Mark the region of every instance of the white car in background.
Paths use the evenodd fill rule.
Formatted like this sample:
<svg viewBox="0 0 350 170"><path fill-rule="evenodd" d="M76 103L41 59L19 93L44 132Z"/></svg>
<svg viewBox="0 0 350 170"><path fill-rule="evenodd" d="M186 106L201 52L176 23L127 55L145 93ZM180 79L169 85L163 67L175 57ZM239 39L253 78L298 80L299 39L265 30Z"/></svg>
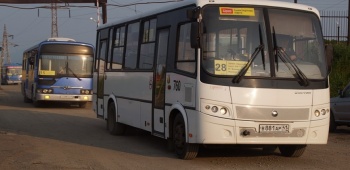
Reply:
<svg viewBox="0 0 350 170"><path fill-rule="evenodd" d="M331 104L330 105L331 109L330 126L330 131L333 132L336 130L337 126L345 125L350 126L350 82L344 89L339 91L339 96L331 98L330 100Z"/></svg>

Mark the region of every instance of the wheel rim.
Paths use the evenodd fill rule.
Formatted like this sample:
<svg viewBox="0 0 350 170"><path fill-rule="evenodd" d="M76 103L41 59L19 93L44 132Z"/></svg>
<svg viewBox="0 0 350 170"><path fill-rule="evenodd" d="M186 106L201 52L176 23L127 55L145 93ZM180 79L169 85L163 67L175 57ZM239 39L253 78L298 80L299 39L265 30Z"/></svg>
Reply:
<svg viewBox="0 0 350 170"><path fill-rule="evenodd" d="M178 124L175 126L174 132L175 130L174 137L174 142L175 146L178 151L183 151L183 150L185 146L185 128L184 124L180 123L176 123Z"/></svg>
<svg viewBox="0 0 350 170"><path fill-rule="evenodd" d="M108 124L108 129L111 130L113 129L114 124L113 120L114 118L113 114L114 116L113 112L114 114L114 107L112 106L109 107L108 116L108 120L107 118Z"/></svg>

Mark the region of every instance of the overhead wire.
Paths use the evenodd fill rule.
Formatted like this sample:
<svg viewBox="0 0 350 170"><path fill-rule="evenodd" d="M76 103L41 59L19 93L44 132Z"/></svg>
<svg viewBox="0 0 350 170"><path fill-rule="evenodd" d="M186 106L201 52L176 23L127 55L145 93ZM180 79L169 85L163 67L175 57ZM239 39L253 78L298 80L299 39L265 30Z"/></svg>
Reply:
<svg viewBox="0 0 350 170"><path fill-rule="evenodd" d="M143 2L139 1L135 3L125 4L111 4L107 3L106 5L109 6L121 7L125 7L137 5L154 4L166 3L175 2L184 1L182 0L170 0L166 1L157 1ZM51 9L51 6L46 6L28 7L22 7L11 5L6 5L0 4L0 6L12 8L21 9L25 9L29 10L41 8ZM69 5L65 4L64 6L62 5L57 5L58 8L71 8L69 7L76 8L96 8L95 6L79 5Z"/></svg>

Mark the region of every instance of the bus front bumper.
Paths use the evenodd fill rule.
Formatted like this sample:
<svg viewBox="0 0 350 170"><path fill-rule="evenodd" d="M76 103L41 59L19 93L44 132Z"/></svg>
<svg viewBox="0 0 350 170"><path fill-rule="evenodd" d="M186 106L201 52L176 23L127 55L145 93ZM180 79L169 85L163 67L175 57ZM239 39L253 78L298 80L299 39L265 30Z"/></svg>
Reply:
<svg viewBox="0 0 350 170"><path fill-rule="evenodd" d="M200 113L198 122L200 122L197 126L197 134L194 138L190 139L190 143L217 144L326 144L328 139L328 135L329 119L324 119L316 121L288 122L290 130L287 132L259 132L259 126L266 124L274 124L278 125L285 122L265 122L241 120L224 119L218 117L210 116L206 114Z"/></svg>
<svg viewBox="0 0 350 170"><path fill-rule="evenodd" d="M21 82L21 80L7 80L7 84L20 84Z"/></svg>
<svg viewBox="0 0 350 170"><path fill-rule="evenodd" d="M81 102L88 102L92 101L92 95L84 95L76 94L78 95L66 94L37 94L36 97L37 100L44 101L64 101Z"/></svg>

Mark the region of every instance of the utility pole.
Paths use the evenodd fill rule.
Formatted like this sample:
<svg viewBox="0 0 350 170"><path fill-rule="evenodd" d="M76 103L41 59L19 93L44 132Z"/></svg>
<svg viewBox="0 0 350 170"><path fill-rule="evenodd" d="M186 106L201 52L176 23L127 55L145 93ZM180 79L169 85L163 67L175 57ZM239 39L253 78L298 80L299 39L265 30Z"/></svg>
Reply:
<svg viewBox="0 0 350 170"><path fill-rule="evenodd" d="M7 36L6 25L4 25L3 39L2 44L2 49L0 59L0 88L1 90L2 77L2 73L3 75L2 70L3 72L2 68L4 64L4 60L5 56L8 62L9 59L9 56L7 42Z"/></svg>
<svg viewBox="0 0 350 170"><path fill-rule="evenodd" d="M9 64L11 61L8 49L8 42L7 38L8 36L6 28L6 25L4 25L3 39L2 44L1 59L0 65L3 66L4 63L4 59L6 59L6 63Z"/></svg>
<svg viewBox="0 0 350 170"><path fill-rule="evenodd" d="M58 37L57 21L57 3L53 1L55 1L56 0L52 0L51 6L52 22L52 26L51 35L52 39L54 37Z"/></svg>

